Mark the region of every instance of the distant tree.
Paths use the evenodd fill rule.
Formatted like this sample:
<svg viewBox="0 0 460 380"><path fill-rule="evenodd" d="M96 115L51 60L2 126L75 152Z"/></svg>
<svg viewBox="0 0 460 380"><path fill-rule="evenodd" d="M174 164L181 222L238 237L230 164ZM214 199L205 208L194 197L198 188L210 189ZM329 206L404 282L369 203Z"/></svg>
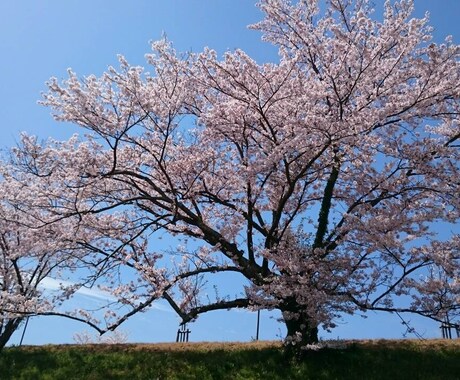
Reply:
<svg viewBox="0 0 460 380"><path fill-rule="evenodd" d="M75 234L83 235L79 230L83 228L81 221L76 218L57 218L50 206L50 198L44 198L33 182L28 182L15 167L1 161L0 166L0 344L0 351L6 345L14 333L28 317L39 316L60 316L83 322L101 333L106 331L109 319L105 318L106 325L102 324L97 318L102 310L113 303L107 292L105 304L100 302L97 310L87 311L78 301L68 305L69 301L81 288L93 286L100 273L93 271L94 265L88 252L74 243ZM22 166L16 161L17 168Z"/></svg>
<svg viewBox="0 0 460 380"><path fill-rule="evenodd" d="M318 327L332 328L339 315L368 310L415 313L441 322L448 312L454 321L459 311L459 236L452 231L459 218L459 104L460 84L459 47L448 38L440 46L432 41L427 18L412 18L413 1L385 1L383 20L373 19L368 0L329 0L321 10L318 1L261 0L258 5L267 17L251 27L262 32L265 40L279 47L279 63L258 64L242 51L228 52L221 61L210 48L199 54L178 55L167 41L153 43L153 53L146 56L150 74L120 58L120 70L111 67L101 77L89 76L80 80L72 70L64 84L52 78L42 104L53 108L57 120L78 124L89 132L86 136L43 146L27 136L21 151L30 173L53 182L54 213L65 216L77 216L102 237L91 242L75 237L79 245L101 258L99 265L126 265L138 272L138 280L123 288L126 303L140 284L150 291L131 305L140 310L163 297L186 323L207 311L239 307L279 309L287 328L288 340L301 346L318 341ZM200 295L205 282L224 272L231 272L242 277L240 295ZM181 246L166 253L156 249L154 237L173 236ZM98 218L106 218L102 229Z"/></svg>
<svg viewBox="0 0 460 380"><path fill-rule="evenodd" d="M26 317L52 311L56 303L62 302L65 298L65 293L72 291L63 287L59 295L55 294L48 297L44 296L43 289L39 287L47 277L59 271L71 266L70 262L62 253L62 246L59 242L57 236L61 234L53 228L42 229L33 227L34 221L32 217L26 221L20 214L7 200L15 196L10 193L15 190L6 186L4 180L0 185L0 322L0 350L2 349Z"/></svg>

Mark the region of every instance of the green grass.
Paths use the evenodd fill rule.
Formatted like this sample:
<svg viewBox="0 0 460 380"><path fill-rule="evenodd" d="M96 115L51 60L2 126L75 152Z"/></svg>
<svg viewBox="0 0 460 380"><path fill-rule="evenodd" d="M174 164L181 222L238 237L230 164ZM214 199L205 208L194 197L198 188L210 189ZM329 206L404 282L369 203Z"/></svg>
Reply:
<svg viewBox="0 0 460 380"><path fill-rule="evenodd" d="M72 345L13 347L4 349L0 354L0 379L22 379L26 380L41 379L61 379L65 380L80 379L129 379L245 379L393 379L460 379L460 341L355 341L344 343L342 348L326 348L310 352L300 361L289 360L284 356L281 345L273 342L241 343L195 343L191 344L119 345Z"/></svg>

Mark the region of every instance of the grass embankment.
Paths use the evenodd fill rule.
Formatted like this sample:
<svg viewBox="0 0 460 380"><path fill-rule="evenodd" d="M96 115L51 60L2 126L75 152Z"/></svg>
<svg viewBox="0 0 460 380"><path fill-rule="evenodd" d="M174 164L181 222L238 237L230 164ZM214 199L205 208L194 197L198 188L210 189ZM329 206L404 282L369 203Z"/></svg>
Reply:
<svg viewBox="0 0 460 380"><path fill-rule="evenodd" d="M281 344L272 342L240 343L205 343L136 345L132 344L114 345L74 345L13 347L5 349L0 353L0 379L67 379L126 379L130 380L139 379L277 379L417 379L460 379L460 340L446 341L441 340L427 341L356 341L340 342L337 348L325 348L311 352L301 361L288 360L283 354Z"/></svg>

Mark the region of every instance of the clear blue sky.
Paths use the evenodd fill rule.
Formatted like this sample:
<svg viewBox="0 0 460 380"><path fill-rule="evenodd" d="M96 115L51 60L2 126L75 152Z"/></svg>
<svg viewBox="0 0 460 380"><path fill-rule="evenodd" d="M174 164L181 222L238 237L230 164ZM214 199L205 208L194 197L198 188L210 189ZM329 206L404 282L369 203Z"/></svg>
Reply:
<svg viewBox="0 0 460 380"><path fill-rule="evenodd" d="M149 52L149 41L159 39L164 32L179 51L200 51L207 45L220 52L242 48L259 62L276 60L276 49L261 42L259 33L248 30L246 26L261 19L261 14L255 6L255 0L136 0L132 1L112 0L22 0L12 1L2 0L0 4L0 76L0 147L14 146L21 130L45 138L50 136L61 139L70 136L75 130L65 124L56 124L52 119L49 111L36 103L45 87L44 83L52 76L66 78L66 69L70 67L80 75L101 74L108 66L117 64L116 54L122 53L133 64L144 65L144 54ZM191 327L193 340L250 340L255 334L256 313L242 312L216 312L202 317ZM135 317L120 328L128 333L131 341L153 342L174 340L178 322L177 317L165 307L161 307ZM385 315L370 315L366 320L356 317L346 320L330 334L321 335L330 338L348 338L401 337L404 329L397 317ZM456 43L460 42L460 0L415 0L416 15L421 16L427 9L430 13L436 41L440 41L448 34L452 34ZM60 319L46 318L32 318L23 343L31 344L72 342L73 332L85 330L85 326ZM262 311L261 339L276 339L284 335L283 327ZM439 337L439 326L412 318L414 326L428 337ZM21 334L16 334L12 343L17 343ZM379 5L384 0L375 0ZM88 296L82 296L89 302Z"/></svg>

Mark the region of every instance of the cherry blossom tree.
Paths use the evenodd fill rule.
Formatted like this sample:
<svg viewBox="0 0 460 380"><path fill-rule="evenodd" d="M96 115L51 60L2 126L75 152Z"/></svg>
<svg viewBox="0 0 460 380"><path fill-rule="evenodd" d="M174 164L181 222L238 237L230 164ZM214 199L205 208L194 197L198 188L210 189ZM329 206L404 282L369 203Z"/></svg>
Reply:
<svg viewBox="0 0 460 380"><path fill-rule="evenodd" d="M101 275L106 281L108 269L95 271L96 263L92 261L92 256L80 245L74 243L76 234L81 239L90 235L87 230L83 233L84 225L80 218L71 217L59 218L50 206L54 199L45 197L37 183L48 188L50 182L42 180L34 180L35 173L26 178L21 168L24 162L20 162L17 155L13 166L1 161L0 169L0 351L8 342L14 333L27 318L35 316L59 316L82 322L94 329L101 335L110 329L115 301L118 305L121 301L99 290L88 292L87 288L94 287ZM77 293L98 296L102 299L96 306L84 309L80 300L73 300Z"/></svg>
<svg viewBox="0 0 460 380"><path fill-rule="evenodd" d="M45 295L44 283L49 276L57 275L61 271L71 271L75 261L59 238L63 235L57 226L49 226L45 228L38 228L34 217L30 212L26 215L15 208L12 202L18 194L15 187L11 186L4 180L0 185L0 327L0 350L4 347L26 317L50 313L76 290L73 286L61 286L60 290ZM2 169L2 176L8 175Z"/></svg>
<svg viewBox="0 0 460 380"><path fill-rule="evenodd" d="M149 290L133 304L133 311L148 307L155 299L165 298L185 323L211 310L242 307L280 309L290 341L303 346L318 340L318 327L332 328L339 315L370 310L418 314L441 322L448 313L454 322L459 310L459 237L454 228L459 218L459 105L460 85L459 48L449 36L442 44L433 43L427 18L412 17L413 1L385 1L383 17L375 17L367 0L328 0L322 9L319 1L261 0L258 5L266 18L251 27L263 33L263 39L279 47L279 63L258 64L242 51L227 52L221 60L211 48L197 54L177 54L169 41L154 42L147 58L148 70L130 65L121 55L119 69L111 67L100 78L92 75L81 79L72 71L63 83L51 78L42 103L53 110L56 120L74 123L87 131L85 135L63 143L40 144L26 135L20 152L29 174L52 181L53 186L41 188L53 202L53 212L58 216L79 216L93 238L76 237L76 243L101 259L97 267L124 265L136 271L137 281L116 290L128 302L140 285ZM235 289L236 295L202 295L207 281L228 271L241 278L241 289ZM170 236L177 245L166 252L156 248L157 238Z"/></svg>

